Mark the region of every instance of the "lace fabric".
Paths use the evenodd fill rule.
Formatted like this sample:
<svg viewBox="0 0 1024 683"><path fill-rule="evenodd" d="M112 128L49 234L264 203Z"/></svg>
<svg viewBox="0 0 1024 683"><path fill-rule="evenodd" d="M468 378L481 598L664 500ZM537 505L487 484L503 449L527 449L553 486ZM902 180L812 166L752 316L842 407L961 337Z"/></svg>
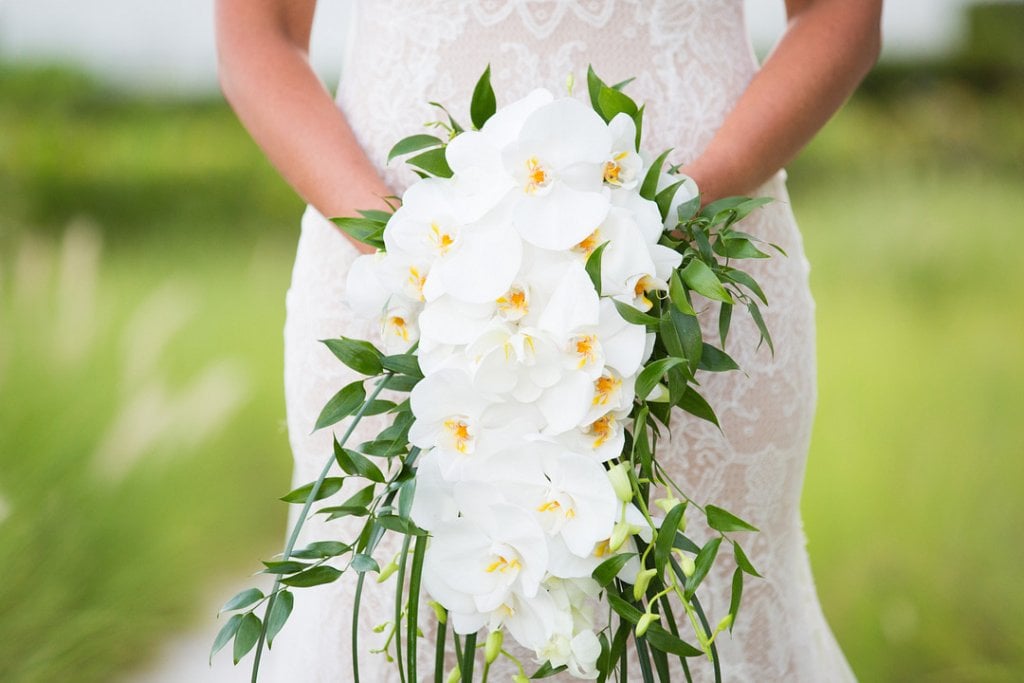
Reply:
<svg viewBox="0 0 1024 683"><path fill-rule="evenodd" d="M586 98L585 76L588 63L609 83L635 77L626 90L645 106L643 147L654 153L673 147L672 162L687 162L703 149L757 70L738 0L357 0L338 102L368 156L397 195L417 178L399 163L385 164L390 145L439 116L428 100L440 101L465 124L473 85L488 62L500 104L510 102L540 85L562 93L569 73L575 76L574 96ZM717 639L726 681L849 681L855 679L822 614L811 575L799 513L799 500L815 405L814 303L808 287L808 267L781 171L759 191L777 200L746 221L745 230L782 247L789 255L743 264L761 282L770 302L764 314L775 344L774 358L752 321L737 312L726 346L743 371L703 376L702 392L719 414L723 430L684 414L673 416L671 441L659 443L659 458L677 482L699 501L723 506L760 527L760 533L737 535L765 579L748 579L736 628ZM304 216L287 305L285 332L285 391L296 486L314 479L331 453L330 431L310 432L320 410L330 396L356 377L316 340L341 335L371 339L375 331L348 311L343 302L346 271L357 253L329 222L310 208ZM347 575L335 584L297 591L295 611L265 661L266 681L350 681L355 575ZM395 619L394 579L382 585L366 581L357 631L362 681L399 681L396 665L369 650L382 647L389 631L376 632L373 627ZM698 594L712 620L727 613L733 560L727 551ZM305 527L301 541L355 538L358 520L322 521L315 516ZM417 680L432 680L434 633L424 619ZM717 305L709 304L700 316L707 339L717 339ZM357 428L353 443L371 439L385 424L377 416ZM714 680L708 661L689 661L696 681ZM501 658L491 670L492 680L509 680L515 668ZM384 541L375 556L383 565L399 550L392 537ZM711 536L693 515L689 531L699 542ZM509 647L533 673L532 653ZM640 680L633 652L629 680ZM675 659L672 680L685 680ZM356 482L346 482L342 496L355 491ZM449 632L449 669L455 661ZM569 680L564 674L546 680Z"/></svg>

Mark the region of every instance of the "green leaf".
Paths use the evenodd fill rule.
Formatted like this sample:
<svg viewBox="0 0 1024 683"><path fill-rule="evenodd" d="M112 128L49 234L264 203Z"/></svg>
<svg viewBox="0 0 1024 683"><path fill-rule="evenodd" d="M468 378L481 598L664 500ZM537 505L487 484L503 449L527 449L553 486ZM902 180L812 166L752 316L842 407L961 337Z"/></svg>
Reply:
<svg viewBox="0 0 1024 683"><path fill-rule="evenodd" d="M701 360L703 345L702 333L699 321L696 316L684 314L673 306L668 311L674 334L682 349L682 355L689 361L691 373L696 371Z"/></svg>
<svg viewBox="0 0 1024 683"><path fill-rule="evenodd" d="M726 344L726 340L731 322L731 318L733 309L733 305L729 304L723 302L720 307L718 322L719 331L721 343L723 350Z"/></svg>
<svg viewBox="0 0 1024 683"><path fill-rule="evenodd" d="M383 357L382 362L384 369L397 373L414 377L422 378L423 374L416 355L409 353L405 354L400 354Z"/></svg>
<svg viewBox="0 0 1024 683"><path fill-rule="evenodd" d="M384 355L370 343L366 341L341 337L336 339L327 339L321 340L341 362L363 375L374 376L383 372L382 360Z"/></svg>
<svg viewBox="0 0 1024 683"><path fill-rule="evenodd" d="M657 326L659 323L659 319L642 312L630 305L617 300L613 300L615 307L623 319L632 324L650 326Z"/></svg>
<svg viewBox="0 0 1024 683"><path fill-rule="evenodd" d="M759 308L755 302L751 301L747 306L749 312L759 330L762 340L766 341L773 355L774 355L774 348L770 334Z"/></svg>
<svg viewBox="0 0 1024 683"><path fill-rule="evenodd" d="M379 483L385 483L385 477L378 467L371 461L363 455L353 450L343 448L335 441L334 450L335 458L342 470L351 475L355 475Z"/></svg>
<svg viewBox="0 0 1024 683"><path fill-rule="evenodd" d="M666 630L658 624L652 624L648 629L644 636L652 647L667 653L682 657L692 657L703 656L704 652L696 647L684 641Z"/></svg>
<svg viewBox="0 0 1024 683"><path fill-rule="evenodd" d="M688 221L695 216L700 208L701 200L701 196L698 189L698 194L697 194L681 204L677 208L677 217L680 222L684 222Z"/></svg>
<svg viewBox="0 0 1024 683"><path fill-rule="evenodd" d="M393 375L386 380L385 388L389 390L404 392L410 392L420 380L420 378L406 375Z"/></svg>
<svg viewBox="0 0 1024 683"><path fill-rule="evenodd" d="M671 153L672 149L671 147L660 154L652 163L646 173L639 192L642 197L649 200L654 201L657 193L657 185L660 178L662 168L667 157Z"/></svg>
<svg viewBox="0 0 1024 683"><path fill-rule="evenodd" d="M705 509L708 525L712 528L721 532L746 531L760 531L756 527L738 517L725 509L712 505L707 505Z"/></svg>
<svg viewBox="0 0 1024 683"><path fill-rule="evenodd" d="M376 518L377 523L386 529L412 536L422 536L427 534L426 531L418 527L412 522L397 515L381 515Z"/></svg>
<svg viewBox="0 0 1024 683"><path fill-rule="evenodd" d="M682 270L678 271L684 283L691 289L710 299L729 303L733 303L732 298L723 286L719 279L707 264L697 258L693 258Z"/></svg>
<svg viewBox="0 0 1024 683"><path fill-rule="evenodd" d="M388 440L378 439L378 440L362 443L359 447L359 451L367 455L381 457L391 457L405 453L407 444L406 440Z"/></svg>
<svg viewBox="0 0 1024 683"><path fill-rule="evenodd" d="M264 561L265 569L262 573L275 574L293 574L302 571L308 567L308 564L290 560L285 561Z"/></svg>
<svg viewBox="0 0 1024 683"><path fill-rule="evenodd" d="M641 142L643 122L643 117L645 110L645 104L640 106L636 112L632 117L635 127L634 145L635 150L639 151L641 147Z"/></svg>
<svg viewBox="0 0 1024 683"><path fill-rule="evenodd" d="M708 402L694 389L690 386L685 392L677 403L678 407L695 416L710 422L721 429L718 419Z"/></svg>
<svg viewBox="0 0 1024 683"><path fill-rule="evenodd" d="M598 99L602 116L606 122L610 122L618 113L623 113L632 118L638 111L638 106L634 100L624 93L618 90L605 86L599 90Z"/></svg>
<svg viewBox="0 0 1024 683"><path fill-rule="evenodd" d="M294 596L289 590L281 590L276 596L267 619L267 633L266 635L268 646L272 646L274 639L288 619L292 611L294 603Z"/></svg>
<svg viewBox="0 0 1024 683"><path fill-rule="evenodd" d="M212 658L218 652L234 637L238 630L243 618L243 614L235 614L227 621L217 634L213 643L209 656L209 661L212 665Z"/></svg>
<svg viewBox="0 0 1024 683"><path fill-rule="evenodd" d="M351 568L359 573L364 573L370 571L379 572L380 570L378 563L370 556L362 553L359 553L354 556L351 563Z"/></svg>
<svg viewBox="0 0 1024 683"><path fill-rule="evenodd" d="M654 200L658 207L660 215L663 221L667 219L669 210L673 199L677 190L686 180L679 180L660 190L655 196Z"/></svg>
<svg viewBox="0 0 1024 683"><path fill-rule="evenodd" d="M445 154L445 148L441 147L428 150L407 159L406 163L419 168L434 176L442 178L448 178L452 177L453 173L447 161Z"/></svg>
<svg viewBox="0 0 1024 683"><path fill-rule="evenodd" d="M357 380L344 387L327 402L317 420L314 431L335 424L346 417L358 411L366 396L363 380Z"/></svg>
<svg viewBox="0 0 1024 683"><path fill-rule="evenodd" d="M601 79L597 75L592 66L588 66L587 76L588 94L593 108L605 121L609 120L603 116L600 105L599 96L602 88L607 87Z"/></svg>
<svg viewBox="0 0 1024 683"><path fill-rule="evenodd" d="M767 300L765 295L761 288L758 284L750 275L743 271L731 268L723 268L721 272L721 277L738 284L745 286L767 306Z"/></svg>
<svg viewBox="0 0 1024 683"><path fill-rule="evenodd" d="M608 596L609 604L615 612L619 614L624 619L634 624L638 623L643 613L633 605L618 595L610 592L606 595Z"/></svg>
<svg viewBox="0 0 1024 683"><path fill-rule="evenodd" d="M294 558L303 559L317 559L337 556L347 552L351 547L347 544L336 541L319 541L308 544L305 548L295 551L290 555Z"/></svg>
<svg viewBox="0 0 1024 683"><path fill-rule="evenodd" d="M742 597L743 587L743 572L738 566L734 571L732 579L731 588L730 604L729 613L732 618L729 628L731 633L735 625Z"/></svg>
<svg viewBox="0 0 1024 683"><path fill-rule="evenodd" d="M604 242L596 248L588 257L586 262L585 269L597 293L600 296L602 289L601 269L603 253L609 242Z"/></svg>
<svg viewBox="0 0 1024 683"><path fill-rule="evenodd" d="M497 107L495 94L490 81L490 65L488 65L476 84L472 96L470 108L471 119L475 128L480 129L495 112Z"/></svg>
<svg viewBox="0 0 1024 683"><path fill-rule="evenodd" d="M756 577L761 577L762 575L758 573L746 554L738 543L734 542L733 545L734 553L734 557L738 567L746 573Z"/></svg>
<svg viewBox="0 0 1024 683"><path fill-rule="evenodd" d="M264 598L264 594L260 589L254 588L250 588L241 591L225 603L221 609L220 613L246 608Z"/></svg>
<svg viewBox="0 0 1024 683"><path fill-rule="evenodd" d="M319 565L295 575L289 577L283 578L281 582L287 585L295 587L310 587L330 583L336 580L343 573L330 565Z"/></svg>
<svg viewBox="0 0 1024 683"><path fill-rule="evenodd" d="M233 662L237 665L240 660L254 647L260 636L262 631L262 623L258 617L250 611L242 616L234 639L233 654Z"/></svg>
<svg viewBox="0 0 1024 683"><path fill-rule="evenodd" d="M411 511L416 489L416 479L413 478L400 485L398 494L399 500L399 505L398 509L400 517L404 519L410 519Z"/></svg>
<svg viewBox="0 0 1024 683"><path fill-rule="evenodd" d="M713 248L716 253L724 257L737 259L758 258L768 258L769 255L757 249L751 241L747 238L721 237L714 243Z"/></svg>
<svg viewBox="0 0 1024 683"><path fill-rule="evenodd" d="M696 313L688 299L679 272L674 270L670 276L669 290L670 298L673 304L680 312L694 317Z"/></svg>
<svg viewBox="0 0 1024 683"><path fill-rule="evenodd" d="M437 108L438 108L447 115L451 129L456 135L464 131L463 127L458 123L441 103L435 101L431 101L427 103Z"/></svg>
<svg viewBox="0 0 1024 683"><path fill-rule="evenodd" d="M630 559L636 556L636 553L620 553L605 560L593 570L592 577L597 583L603 587L608 586L615 578Z"/></svg>
<svg viewBox="0 0 1024 683"><path fill-rule="evenodd" d="M374 209L368 209L366 210L357 210L358 213L365 218L382 224L386 224L394 214L387 211Z"/></svg>
<svg viewBox="0 0 1024 683"><path fill-rule="evenodd" d="M685 512L687 504L683 502L674 506L666 516L660 528L655 541L655 565L659 575L663 575L664 570L669 558L674 542L677 530Z"/></svg>
<svg viewBox="0 0 1024 683"><path fill-rule="evenodd" d="M674 366L687 362L685 358L674 357L670 356L649 363L638 375L635 386L635 393L641 400L645 400L667 371Z"/></svg>
<svg viewBox="0 0 1024 683"><path fill-rule="evenodd" d="M397 407L393 401L378 399L374 399L373 401L369 402L363 412L364 417L376 415L389 412Z"/></svg>
<svg viewBox="0 0 1024 683"><path fill-rule="evenodd" d="M387 158L388 163L398 156L429 148L441 146L445 143L440 139L434 136L426 134L417 134L404 138L394 145L390 151Z"/></svg>
<svg viewBox="0 0 1024 683"><path fill-rule="evenodd" d="M701 360L698 368L711 372L722 372L734 370L739 368L738 364L724 351L705 342L702 347Z"/></svg>
<svg viewBox="0 0 1024 683"><path fill-rule="evenodd" d="M701 549L694 561L695 565L695 571L686 581L686 596L691 597L710 570L722 541L722 537L716 537L705 544Z"/></svg>
<svg viewBox="0 0 1024 683"><path fill-rule="evenodd" d="M543 665L538 668L529 678L533 680L543 679L560 673L567 670L567 665L561 665L557 667L553 666L550 661L546 661Z"/></svg>
<svg viewBox="0 0 1024 683"><path fill-rule="evenodd" d="M376 221L364 218L350 217L336 217L329 219L334 223L345 233L357 241L379 249L384 249L385 246L383 240L384 225Z"/></svg>
<svg viewBox="0 0 1024 683"><path fill-rule="evenodd" d="M339 477L327 477L323 481L313 501L318 501L335 494L342 488L343 482L343 478ZM316 482L311 482L297 488L280 498L284 502L296 504L305 504Z"/></svg>

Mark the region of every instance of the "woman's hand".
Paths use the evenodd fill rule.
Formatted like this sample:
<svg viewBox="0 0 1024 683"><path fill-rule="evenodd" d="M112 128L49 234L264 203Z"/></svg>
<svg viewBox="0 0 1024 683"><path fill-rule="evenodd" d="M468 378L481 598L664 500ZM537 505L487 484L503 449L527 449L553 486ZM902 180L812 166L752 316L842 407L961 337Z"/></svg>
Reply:
<svg viewBox="0 0 1024 683"><path fill-rule="evenodd" d="M788 23L786 31L704 152L680 170L696 180L705 204L725 196L750 193L766 181L797 154L848 98L876 61L880 50L880 20L882 0L786 0Z"/></svg>
<svg viewBox="0 0 1024 683"><path fill-rule="evenodd" d="M328 217L354 215L356 209L387 208L383 197L393 195L365 154L344 117L309 65L307 52L316 0L216 0L216 22L220 81L223 92L242 122L273 164L304 200ZM360 242L354 245L363 252L373 250Z"/></svg>

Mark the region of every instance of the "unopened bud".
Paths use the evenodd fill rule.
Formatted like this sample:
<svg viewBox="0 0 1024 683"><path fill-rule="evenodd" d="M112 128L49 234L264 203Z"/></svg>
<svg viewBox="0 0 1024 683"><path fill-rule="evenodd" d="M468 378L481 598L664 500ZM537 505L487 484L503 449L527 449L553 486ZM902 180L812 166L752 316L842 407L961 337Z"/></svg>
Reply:
<svg viewBox="0 0 1024 683"><path fill-rule="evenodd" d="M571 71L567 76L565 86L566 84L566 90L568 95L571 95L574 87L575 78L575 74Z"/></svg>
<svg viewBox="0 0 1024 683"><path fill-rule="evenodd" d="M638 572L633 588L634 599L638 601L645 595L648 587L652 578L657 575L657 570L653 568L649 568L642 571Z"/></svg>
<svg viewBox="0 0 1024 683"><path fill-rule="evenodd" d="M617 497L623 502L628 502L632 500L633 494L629 476L626 467L623 463L619 463L610 468L608 472L608 476Z"/></svg>
<svg viewBox="0 0 1024 683"><path fill-rule="evenodd" d="M654 504L667 514L680 502L671 492L668 496L655 499Z"/></svg>
<svg viewBox="0 0 1024 683"><path fill-rule="evenodd" d="M730 613L721 619L716 628L717 632L724 631L730 628L733 622L733 615Z"/></svg>
<svg viewBox="0 0 1024 683"><path fill-rule="evenodd" d="M512 679L513 683L530 683L529 679L525 675L521 673L517 673Z"/></svg>
<svg viewBox="0 0 1024 683"><path fill-rule="evenodd" d="M684 575L688 578L694 574L696 569L693 559L687 556L683 555L680 558L680 565Z"/></svg>
<svg viewBox="0 0 1024 683"><path fill-rule="evenodd" d="M446 683L458 683L461 678L461 671L459 666L456 666L450 673L446 680Z"/></svg>
<svg viewBox="0 0 1024 683"><path fill-rule="evenodd" d="M631 525L625 522L620 522L615 525L609 543L609 547L610 551L614 552L618 550L629 536L631 531Z"/></svg>
<svg viewBox="0 0 1024 683"><path fill-rule="evenodd" d="M394 559L382 569L376 579L377 583L383 583L395 573L399 568L397 563Z"/></svg>
<svg viewBox="0 0 1024 683"><path fill-rule="evenodd" d="M645 399L647 402L662 403L667 403L670 399L670 393L666 386L662 383L657 383Z"/></svg>
<svg viewBox="0 0 1024 683"><path fill-rule="evenodd" d="M636 628L636 636L642 636L647 631L651 624L659 620L660 615L649 612L645 612L642 616L639 621Z"/></svg>
<svg viewBox="0 0 1024 683"><path fill-rule="evenodd" d="M486 640L485 649L485 661L489 664L494 662L500 653L503 640L503 631L499 630L495 630L490 632Z"/></svg>
<svg viewBox="0 0 1024 683"><path fill-rule="evenodd" d="M433 610L437 619L438 623L442 625L446 624L447 618L447 612L444 607L435 601L429 601L428 603Z"/></svg>

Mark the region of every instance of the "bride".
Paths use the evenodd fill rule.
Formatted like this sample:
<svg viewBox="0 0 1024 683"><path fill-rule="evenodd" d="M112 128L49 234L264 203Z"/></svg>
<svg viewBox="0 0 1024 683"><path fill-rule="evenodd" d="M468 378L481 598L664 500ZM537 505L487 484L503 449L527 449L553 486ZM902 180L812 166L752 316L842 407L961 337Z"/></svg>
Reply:
<svg viewBox="0 0 1024 683"><path fill-rule="evenodd" d="M727 195L753 194L777 199L745 224L746 230L783 247L788 254L749 266L768 295L767 322L775 340L776 354L757 344L758 330L748 319L735 321L728 348L745 372L706 376L703 392L720 416L723 431L681 414L673 417L672 444L664 444L659 456L682 487L755 523L762 531L744 544L764 578L748 582L735 631L718 641L725 681L853 681L852 673L821 612L810 571L799 511L799 499L816 398L813 300L808 289L808 268L781 170L842 104L878 57L881 0L786 0L789 27L761 68L756 65L745 29L742 0L356 0L341 83L335 100L320 83L306 60L315 0L217 0L217 26L222 88L247 129L286 179L308 203L287 298L285 393L296 486L314 479L330 451L331 433L310 431L325 400L354 377L317 340L342 335L368 339L371 331L342 304L347 269L364 245L353 244L324 217L354 215L356 209L387 208L381 197L400 194L416 177L403 166L385 164L390 145L438 117L428 100L439 101L464 120L474 82L488 63L499 104L507 104L539 86L563 93L569 73L582 85L588 63L610 84L635 76L625 90L645 106L644 139L647 150L675 149L668 159L697 181L705 203ZM354 581L347 575L335 584L297 591L295 611L265 660L264 680L306 682L351 680L351 605ZM364 681L398 680L394 667L369 650L381 647L384 636L372 627L393 618L393 588L370 582L362 601L361 670ZM701 589L712 613L726 613L732 560L723 559ZM344 519L329 523L307 522L300 542L353 536ZM695 660L697 681L711 679L709 663ZM378 432L382 423L371 420L361 426L367 439ZM494 680L509 680L514 671L494 669ZM386 561L397 549L382 546L377 554ZM714 316L707 317L708 334L714 337ZM525 663L533 654L515 651Z"/></svg>

